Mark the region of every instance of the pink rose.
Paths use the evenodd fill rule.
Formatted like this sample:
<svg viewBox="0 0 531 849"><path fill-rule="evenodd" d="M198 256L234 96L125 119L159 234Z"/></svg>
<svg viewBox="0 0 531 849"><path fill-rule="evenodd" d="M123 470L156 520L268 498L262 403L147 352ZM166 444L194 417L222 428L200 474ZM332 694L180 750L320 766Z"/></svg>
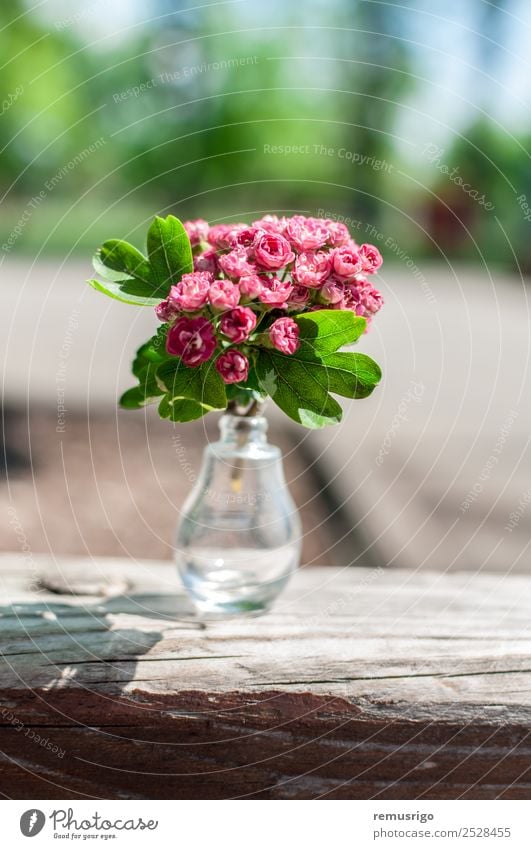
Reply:
<svg viewBox="0 0 531 849"><path fill-rule="evenodd" d="M212 307L218 310L226 310L234 308L238 305L240 297L240 292L239 287L229 280L216 280L210 285L209 296L209 300Z"/></svg>
<svg viewBox="0 0 531 849"><path fill-rule="evenodd" d="M257 320L255 314L251 308L240 306L224 314L221 320L220 325L221 332L235 343L240 343L246 340L250 335L256 326Z"/></svg>
<svg viewBox="0 0 531 849"><path fill-rule="evenodd" d="M189 311L194 311L199 309L204 306L207 300L210 286L213 278L211 273L205 272L193 272L183 275L179 283L171 287L168 299L174 306L180 310Z"/></svg>
<svg viewBox="0 0 531 849"><path fill-rule="evenodd" d="M218 270L217 252L213 249L209 249L193 258L194 266L194 271L208 272L214 275Z"/></svg>
<svg viewBox="0 0 531 849"><path fill-rule="evenodd" d="M275 320L269 329L269 337L271 342L275 348L285 354L292 354L296 352L300 345L299 334L299 327L293 319L288 317L282 317Z"/></svg>
<svg viewBox="0 0 531 849"><path fill-rule="evenodd" d="M225 383L238 383L246 380L248 376L249 366L249 362L246 356L235 349L230 349L220 355L216 361L215 366Z"/></svg>
<svg viewBox="0 0 531 849"><path fill-rule="evenodd" d="M260 301L272 307L282 307L289 298L293 290L293 286L288 281L282 281L278 278L266 278L263 279L262 288L258 296Z"/></svg>
<svg viewBox="0 0 531 849"><path fill-rule="evenodd" d="M178 315L179 311L177 307L167 298L160 303L155 307L155 311L157 316L161 322L167 322L171 321Z"/></svg>
<svg viewBox="0 0 531 849"><path fill-rule="evenodd" d="M326 224L328 231L328 237L327 244L333 247L339 247L348 243L350 236L348 229L345 224L327 219L324 223Z"/></svg>
<svg viewBox="0 0 531 849"><path fill-rule="evenodd" d="M278 269L287 265L292 262L295 258L289 243L283 236L271 233L259 234L254 245L254 256L257 263L263 267L269 269Z"/></svg>
<svg viewBox="0 0 531 849"><path fill-rule="evenodd" d="M246 275L240 278L239 282L240 292L246 297L251 299L258 297L263 287L263 281L258 275L254 274Z"/></svg>
<svg viewBox="0 0 531 849"><path fill-rule="evenodd" d="M344 284L341 282L333 278L329 278L322 287L320 291L320 296L325 303L336 304L342 301L344 296Z"/></svg>
<svg viewBox="0 0 531 849"><path fill-rule="evenodd" d="M318 288L329 275L331 270L332 262L330 254L323 251L307 251L302 253L296 258L293 276L299 285L305 286L311 288Z"/></svg>
<svg viewBox="0 0 531 849"><path fill-rule="evenodd" d="M209 223L202 219L197 219L195 220L183 222L183 226L190 240L192 247L198 245L201 241L205 241L207 239L209 228Z"/></svg>
<svg viewBox="0 0 531 849"><path fill-rule="evenodd" d="M381 266L383 262L383 259L378 249L374 245L368 244L362 244L359 249L359 254L362 265L362 270L366 273L375 273Z"/></svg>
<svg viewBox="0 0 531 849"><path fill-rule="evenodd" d="M195 367L210 359L216 347L216 339L213 326L209 320L203 317L191 318L187 316L181 316L169 330L166 343L166 350L171 355L180 357L186 366Z"/></svg>
<svg viewBox="0 0 531 849"><path fill-rule="evenodd" d="M345 279L351 278L361 271L362 263L358 248L350 245L347 245L342 247L335 249L333 253L333 268L338 277Z"/></svg>
<svg viewBox="0 0 531 849"><path fill-rule="evenodd" d="M306 305L309 301L311 292L308 288L304 286L297 285L293 287L293 290L289 297L288 302L288 306L293 307L298 307Z"/></svg>
<svg viewBox="0 0 531 849"><path fill-rule="evenodd" d="M296 250L301 251L314 250L325 246L329 237L329 232L325 222L323 220L314 218L308 218L300 216L294 216L288 220L285 233L291 244Z"/></svg>
<svg viewBox="0 0 531 849"><path fill-rule="evenodd" d="M221 256L218 261L221 268L229 277L238 278L253 272L253 268L248 262L248 255L247 250L243 247L239 247L226 254Z"/></svg>

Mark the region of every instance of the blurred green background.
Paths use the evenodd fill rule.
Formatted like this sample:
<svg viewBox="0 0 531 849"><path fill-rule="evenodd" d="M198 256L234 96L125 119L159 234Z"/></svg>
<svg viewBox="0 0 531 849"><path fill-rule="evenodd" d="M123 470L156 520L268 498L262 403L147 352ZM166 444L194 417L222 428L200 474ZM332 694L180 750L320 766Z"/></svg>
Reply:
<svg viewBox="0 0 531 849"><path fill-rule="evenodd" d="M157 211L216 220L249 220L269 211L344 216L367 240L392 239L384 253L389 261L410 257L458 258L531 269L531 220L530 115L523 103L530 83L522 64L529 51L531 11L528 0L393 3L376 0L308 0L303 4L239 0L187 7L178 0L88 0L84 2L11 0L0 7L1 104L0 109L0 241L4 255L66 255L90 252L102 239L121 235L140 242L146 221Z"/></svg>

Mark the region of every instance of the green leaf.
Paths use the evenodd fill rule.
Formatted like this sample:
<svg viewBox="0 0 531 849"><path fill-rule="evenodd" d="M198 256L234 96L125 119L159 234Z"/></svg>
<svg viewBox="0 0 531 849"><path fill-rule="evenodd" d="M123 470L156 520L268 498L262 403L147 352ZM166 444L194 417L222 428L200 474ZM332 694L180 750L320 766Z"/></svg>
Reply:
<svg viewBox="0 0 531 849"><path fill-rule="evenodd" d="M147 260L140 251L126 241L114 239L106 241L99 250L99 257L105 268L128 275L151 285L155 289L156 286L150 266Z"/></svg>
<svg viewBox="0 0 531 849"><path fill-rule="evenodd" d="M195 402L207 411L225 409L227 402L225 385L220 376L214 367L212 361L206 362L195 368L190 368L184 365L180 359L171 358L157 367L156 376L159 385L169 396L172 403L183 400Z"/></svg>
<svg viewBox="0 0 531 849"><path fill-rule="evenodd" d="M199 419L209 411L200 404L191 400L184 400L172 401L167 393L160 402L158 410L160 417L174 421L183 423Z"/></svg>
<svg viewBox="0 0 531 849"><path fill-rule="evenodd" d="M329 392L351 398L364 398L371 393L381 377L380 369L374 361L366 355L347 352L315 354L312 349L301 347L294 355L286 355L274 350L262 349L257 360L257 371L262 388L285 413L295 421L309 428L316 428L341 421L342 409Z"/></svg>
<svg viewBox="0 0 531 849"><path fill-rule="evenodd" d="M260 383L263 389L284 412L295 421L309 428L318 428L330 424L336 424L342 419L342 408L328 393L315 373L323 368L318 360L313 364L297 359L295 355L287 356L273 350L263 349L258 356L256 367Z"/></svg>
<svg viewBox="0 0 531 849"><path fill-rule="evenodd" d="M367 321L348 310L319 310L314 312L293 316L300 330L301 348L305 351L310 351L318 354L334 352L343 346L355 342L365 330Z"/></svg>
<svg viewBox="0 0 531 849"><path fill-rule="evenodd" d="M319 356L324 369L318 373L318 377L329 392L353 399L358 399L368 397L381 379L381 369L374 360L368 356L360 353L346 352L338 352Z"/></svg>
<svg viewBox="0 0 531 849"><path fill-rule="evenodd" d="M141 384L126 391L121 397L118 404L125 409L139 409L148 405L159 401L162 393L156 382L153 381L147 384Z"/></svg>
<svg viewBox="0 0 531 849"><path fill-rule="evenodd" d="M159 363L151 362L144 359L138 353L133 365L137 368L133 370L139 381L139 385L126 391L120 399L120 406L127 409L137 409L158 401L165 390L161 388L156 379L156 373ZM145 364L140 365L141 361Z"/></svg>
<svg viewBox="0 0 531 849"><path fill-rule="evenodd" d="M103 293L112 298L121 302L131 304L137 306L147 306L154 307L160 302L161 298L148 295L146 291L146 284L129 277L128 279L120 281L111 281L103 282L93 279L87 282L96 290Z"/></svg>
<svg viewBox="0 0 531 849"><path fill-rule="evenodd" d="M159 327L156 334L152 337L137 350L135 358L132 364L132 371L135 376L139 378L145 367L151 364L158 365L171 357L165 349L168 325L164 324Z"/></svg>
<svg viewBox="0 0 531 849"><path fill-rule="evenodd" d="M131 279L131 275L124 272L115 271L104 264L101 258L100 249L98 249L92 258L92 265L97 274L106 280L119 282Z"/></svg>
<svg viewBox="0 0 531 849"><path fill-rule="evenodd" d="M177 283L185 273L193 272L193 264L192 251L189 238L180 220L171 215L165 218L155 217L148 231L147 241L148 255L153 277L165 297L171 285Z"/></svg>
<svg viewBox="0 0 531 849"><path fill-rule="evenodd" d="M145 396L140 386L136 386L123 393L119 400L119 405L125 409L138 409L145 405Z"/></svg>
<svg viewBox="0 0 531 849"><path fill-rule="evenodd" d="M152 337L138 349L132 364L132 371L139 381L139 385L126 391L119 400L120 406L126 409L138 409L160 400L160 396L165 393L165 389L161 388L156 378L156 372L159 365L170 357L165 348L168 325L164 324L159 327L156 334Z"/></svg>

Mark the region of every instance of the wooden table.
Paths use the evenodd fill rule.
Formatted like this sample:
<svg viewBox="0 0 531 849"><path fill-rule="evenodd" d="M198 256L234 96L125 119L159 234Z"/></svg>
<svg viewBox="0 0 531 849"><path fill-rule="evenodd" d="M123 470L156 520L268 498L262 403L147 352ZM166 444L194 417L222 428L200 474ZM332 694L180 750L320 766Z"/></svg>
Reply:
<svg viewBox="0 0 531 849"><path fill-rule="evenodd" d="M306 569L299 573L271 615L204 625L193 618L169 564L108 560L62 562L54 573L46 559L5 555L0 560L2 658L0 674L0 790L10 798L364 798L531 798L531 581L526 578L456 573L448 575L377 569ZM42 574L58 590L60 581L94 594L75 597L36 588ZM97 584L110 578L115 595L96 595Z"/></svg>

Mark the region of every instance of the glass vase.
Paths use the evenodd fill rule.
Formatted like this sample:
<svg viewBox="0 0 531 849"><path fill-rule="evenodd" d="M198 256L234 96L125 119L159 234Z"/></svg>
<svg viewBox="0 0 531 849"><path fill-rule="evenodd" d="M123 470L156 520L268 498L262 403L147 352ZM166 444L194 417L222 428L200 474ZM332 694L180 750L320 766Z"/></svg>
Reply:
<svg viewBox="0 0 531 849"><path fill-rule="evenodd" d="M263 613L269 609L300 563L301 527L298 512L286 485L280 448L266 442L267 420L261 415L238 415L227 413L220 420L221 440L206 446L198 479L183 507L177 534L176 558L181 578L198 611L214 617Z"/></svg>

